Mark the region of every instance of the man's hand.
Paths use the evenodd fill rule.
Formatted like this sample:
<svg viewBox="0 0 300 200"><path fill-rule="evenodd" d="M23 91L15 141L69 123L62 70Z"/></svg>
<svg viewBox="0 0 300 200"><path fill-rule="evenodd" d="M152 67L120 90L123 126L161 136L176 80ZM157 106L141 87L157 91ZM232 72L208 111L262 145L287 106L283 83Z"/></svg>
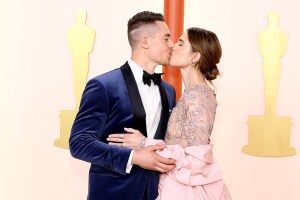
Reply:
<svg viewBox="0 0 300 200"><path fill-rule="evenodd" d="M167 172L175 168L176 160L172 159L165 158L158 155L155 151L164 149L165 145L157 145L153 146L150 146L140 149L135 150L133 154L132 160L132 164L134 165L138 165L143 168L145 169L157 171L162 172Z"/></svg>

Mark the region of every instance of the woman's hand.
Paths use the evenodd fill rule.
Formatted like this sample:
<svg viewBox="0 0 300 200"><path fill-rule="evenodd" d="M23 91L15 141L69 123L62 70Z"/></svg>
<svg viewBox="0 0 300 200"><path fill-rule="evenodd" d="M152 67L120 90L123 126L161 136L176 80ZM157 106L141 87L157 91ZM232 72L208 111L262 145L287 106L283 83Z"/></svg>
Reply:
<svg viewBox="0 0 300 200"><path fill-rule="evenodd" d="M145 142L145 136L141 134L138 130L130 128L124 128L124 130L128 133L122 134L110 134L106 140L110 142L107 144L113 145L131 148L132 149L138 149L143 147Z"/></svg>

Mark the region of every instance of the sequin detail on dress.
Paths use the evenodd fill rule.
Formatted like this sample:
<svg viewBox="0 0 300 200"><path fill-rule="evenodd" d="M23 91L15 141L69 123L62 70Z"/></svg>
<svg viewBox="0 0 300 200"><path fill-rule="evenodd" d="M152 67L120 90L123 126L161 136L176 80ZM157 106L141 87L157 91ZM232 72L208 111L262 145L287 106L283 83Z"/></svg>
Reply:
<svg viewBox="0 0 300 200"><path fill-rule="evenodd" d="M186 89L173 110L168 123L168 126L165 140L166 144L178 144L184 148L188 146L209 144L208 143L209 138L212 131L213 125L215 119L216 109L217 104L216 99L212 90L207 84L198 84Z"/></svg>

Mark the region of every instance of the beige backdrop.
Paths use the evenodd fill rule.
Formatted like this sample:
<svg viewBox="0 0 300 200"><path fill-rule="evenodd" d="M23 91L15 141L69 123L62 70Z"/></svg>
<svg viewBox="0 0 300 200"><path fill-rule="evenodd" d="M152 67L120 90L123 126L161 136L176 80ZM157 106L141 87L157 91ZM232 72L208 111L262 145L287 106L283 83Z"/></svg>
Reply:
<svg viewBox="0 0 300 200"><path fill-rule="evenodd" d="M123 64L131 53L126 36L126 23L131 16L140 10L150 10L163 13L163 0L115 0L102 2L98 0L82 1L77 0L53 1L37 0L14 0L8 1L0 0L0 146L1 166L0 177L0 199L12 200L64 200L68 199L81 200L86 198L88 163L73 159L67 150L55 147L52 142L59 137L59 111L73 109L75 103L73 91L72 60L67 45L67 29L75 24L75 13L78 8L86 8L88 15L87 25L95 29L96 37L94 49L90 57L90 69L89 78L93 77ZM299 9L300 3L296 0L244 0L208 1L186 0L186 11L185 27L198 26L212 30L219 36L223 49L223 57L219 66L224 75L217 81L218 92L217 97L219 103L213 137L215 155L222 167L225 180L234 200L300 200L300 161L299 157L300 145L300 97L299 92L300 80L299 76L300 72L299 64L300 28L297 21L300 17ZM280 78L277 114L292 117L293 125L291 131L291 146L295 147L298 154L292 157L278 158L269 158L249 156L241 152L242 147L247 144L248 130L246 122L249 115L262 115L264 111L264 96L263 89L262 58L259 53L257 37L259 32L268 26L267 13L273 10L279 12L281 17L280 27L289 34L288 49L281 63L282 69Z"/></svg>

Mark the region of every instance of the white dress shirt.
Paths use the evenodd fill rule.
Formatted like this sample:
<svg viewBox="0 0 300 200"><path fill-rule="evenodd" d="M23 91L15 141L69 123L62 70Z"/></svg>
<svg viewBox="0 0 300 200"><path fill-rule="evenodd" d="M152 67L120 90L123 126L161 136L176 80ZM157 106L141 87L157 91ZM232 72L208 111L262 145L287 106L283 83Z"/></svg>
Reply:
<svg viewBox="0 0 300 200"><path fill-rule="evenodd" d="M141 98L146 115L146 121L147 137L150 138L154 138L160 119L162 107L161 100L160 91L159 93L159 88L156 84L155 86L153 82L151 79L151 84L149 87L148 85L143 83L143 69L130 59L129 58L128 63L134 76ZM131 151L130 157L129 157L127 165L126 172L129 173L132 167L131 163L132 159L133 151Z"/></svg>

